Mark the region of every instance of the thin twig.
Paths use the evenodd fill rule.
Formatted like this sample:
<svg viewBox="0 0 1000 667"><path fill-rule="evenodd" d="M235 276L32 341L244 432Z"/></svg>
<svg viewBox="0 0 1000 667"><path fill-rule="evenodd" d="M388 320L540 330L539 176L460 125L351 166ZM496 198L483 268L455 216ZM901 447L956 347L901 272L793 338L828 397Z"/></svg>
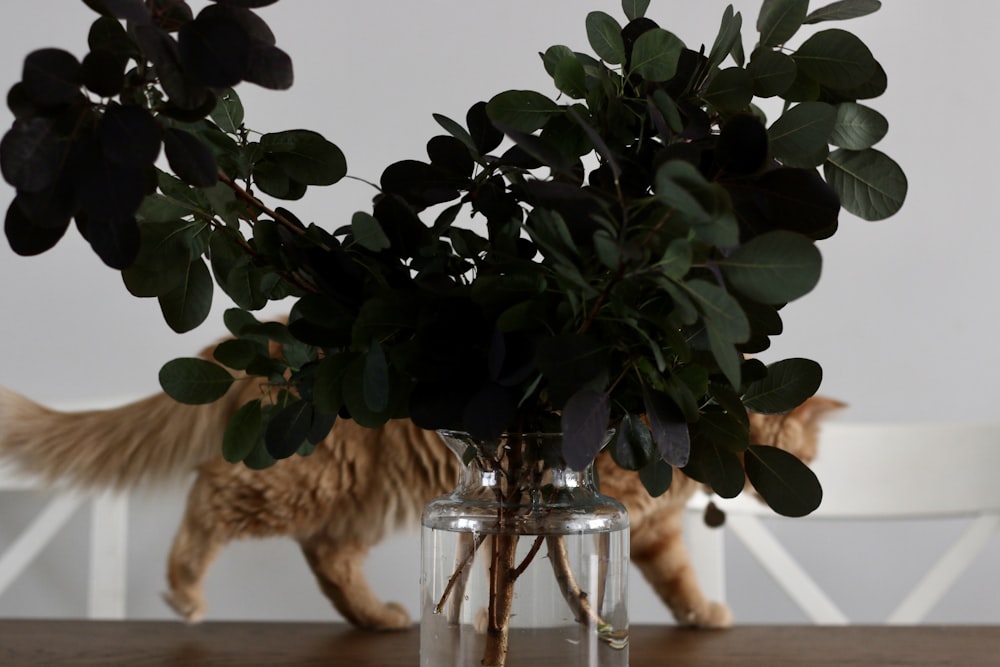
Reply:
<svg viewBox="0 0 1000 667"><path fill-rule="evenodd" d="M479 533L475 538L466 551L465 555L456 563L456 568L449 580L435 609L435 613L441 614L445 605L453 590L460 580L464 583L467 579L468 572L467 569L475 554L488 536L484 533ZM460 540L469 535L466 533L460 533Z"/></svg>
<svg viewBox="0 0 1000 667"><path fill-rule="evenodd" d="M556 579L564 598L574 613L578 622L599 627L606 625L591 605L587 593L581 589L572 572L563 536L550 536L546 538L550 560Z"/></svg>

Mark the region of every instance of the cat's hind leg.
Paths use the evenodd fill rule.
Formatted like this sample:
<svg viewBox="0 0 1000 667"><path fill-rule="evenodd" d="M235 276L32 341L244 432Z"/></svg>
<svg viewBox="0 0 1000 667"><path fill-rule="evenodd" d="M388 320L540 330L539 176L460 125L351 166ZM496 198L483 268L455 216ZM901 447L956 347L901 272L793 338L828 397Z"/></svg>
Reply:
<svg viewBox="0 0 1000 667"><path fill-rule="evenodd" d="M345 619L357 627L374 630L393 630L408 628L412 622L408 613L399 603L381 601L371 587L364 573L364 562L368 552L367 545L334 541L322 536L315 536L300 541L301 548L323 592Z"/></svg>

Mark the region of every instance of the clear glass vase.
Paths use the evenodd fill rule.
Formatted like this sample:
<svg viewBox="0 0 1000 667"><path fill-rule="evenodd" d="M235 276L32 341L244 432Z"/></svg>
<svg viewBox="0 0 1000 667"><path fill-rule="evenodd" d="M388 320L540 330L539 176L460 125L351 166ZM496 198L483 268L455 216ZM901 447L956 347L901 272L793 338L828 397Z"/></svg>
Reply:
<svg viewBox="0 0 1000 667"><path fill-rule="evenodd" d="M528 667L543 657L558 658L558 663L578 667L628 667L627 572L629 557L628 513L620 502L600 494L591 468L574 472L561 460L562 436L549 434L511 435L486 443L457 432L441 432L443 439L465 463L459 484L452 494L435 499L425 509L422 520L421 633L420 651L422 667Z"/></svg>

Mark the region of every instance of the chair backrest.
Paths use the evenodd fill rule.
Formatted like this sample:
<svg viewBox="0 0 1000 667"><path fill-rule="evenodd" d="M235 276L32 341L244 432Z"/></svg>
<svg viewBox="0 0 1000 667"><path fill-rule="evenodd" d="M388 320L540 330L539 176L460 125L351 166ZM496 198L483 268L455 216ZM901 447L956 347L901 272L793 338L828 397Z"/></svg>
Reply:
<svg viewBox="0 0 1000 667"><path fill-rule="evenodd" d="M125 593L127 550L127 494L108 492L97 494L88 494L67 489L53 488L18 472L6 464L0 463L0 492L44 492L48 498L46 504L0 555L0 595L18 578L83 505L90 505L90 559L88 571L88 592L87 617L94 619L125 619ZM112 401L99 402L89 401L85 403L59 406L68 410L102 408L116 403Z"/></svg>
<svg viewBox="0 0 1000 667"><path fill-rule="evenodd" d="M788 521L970 518L969 525L886 619L890 625L920 622L1000 530L1000 486L995 479L1000 467L1000 423L971 422L899 423L829 423L822 428L817 459L812 466L825 489L821 507L809 517ZM764 568L815 623L847 624L848 618L774 536L761 519L774 513L747 493L730 500L712 499L726 514L726 530L705 528L700 515L708 498L702 496L692 501L685 526L690 546L706 593L717 599L725 599L724 533L735 535Z"/></svg>

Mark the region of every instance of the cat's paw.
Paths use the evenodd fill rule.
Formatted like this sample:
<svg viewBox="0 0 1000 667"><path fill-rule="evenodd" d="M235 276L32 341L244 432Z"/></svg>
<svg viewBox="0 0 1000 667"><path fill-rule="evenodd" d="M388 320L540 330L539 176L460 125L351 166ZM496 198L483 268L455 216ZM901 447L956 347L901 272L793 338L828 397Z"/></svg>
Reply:
<svg viewBox="0 0 1000 667"><path fill-rule="evenodd" d="M702 609L690 610L687 614L685 619L685 624L691 627L710 629L727 628L732 625L732 614L729 608L724 604L718 602L710 601Z"/></svg>
<svg viewBox="0 0 1000 667"><path fill-rule="evenodd" d="M365 626L369 629L384 631L389 631L407 629L411 626L412 622L409 614L403 606L394 602L390 602L383 605L381 609L366 620Z"/></svg>
<svg viewBox="0 0 1000 667"><path fill-rule="evenodd" d="M181 594L177 591L169 591L161 594L162 599L187 623L192 624L200 623L204 619L205 613L205 606L204 601L198 598Z"/></svg>

